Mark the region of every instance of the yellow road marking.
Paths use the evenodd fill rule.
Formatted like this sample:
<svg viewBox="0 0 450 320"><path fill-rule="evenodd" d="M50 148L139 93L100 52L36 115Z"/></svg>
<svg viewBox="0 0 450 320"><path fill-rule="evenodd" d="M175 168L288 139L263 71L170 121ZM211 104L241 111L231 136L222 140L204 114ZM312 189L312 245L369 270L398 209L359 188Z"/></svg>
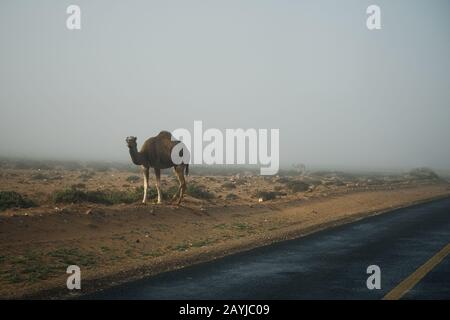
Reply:
<svg viewBox="0 0 450 320"><path fill-rule="evenodd" d="M442 249L425 263L393 289L388 293L384 296L383 300L398 300L410 290L423 278L436 266L450 253L450 242Z"/></svg>

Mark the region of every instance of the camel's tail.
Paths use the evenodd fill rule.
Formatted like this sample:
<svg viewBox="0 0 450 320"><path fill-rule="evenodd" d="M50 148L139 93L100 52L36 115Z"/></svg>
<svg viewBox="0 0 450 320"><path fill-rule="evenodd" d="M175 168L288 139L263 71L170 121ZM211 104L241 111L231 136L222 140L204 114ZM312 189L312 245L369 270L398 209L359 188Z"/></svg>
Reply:
<svg viewBox="0 0 450 320"><path fill-rule="evenodd" d="M185 170L185 174L186 176L189 175L189 164L186 164Z"/></svg>

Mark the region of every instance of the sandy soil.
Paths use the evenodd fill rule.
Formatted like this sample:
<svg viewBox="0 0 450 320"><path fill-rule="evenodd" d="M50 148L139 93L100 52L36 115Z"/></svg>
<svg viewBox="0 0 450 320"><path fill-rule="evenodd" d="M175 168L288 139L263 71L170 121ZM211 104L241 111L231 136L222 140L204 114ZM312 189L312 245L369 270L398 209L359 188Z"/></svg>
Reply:
<svg viewBox="0 0 450 320"><path fill-rule="evenodd" d="M82 285L84 293L125 281L213 259L235 252L302 235L331 226L419 202L450 195L450 185L441 181L431 181L374 184L323 183L307 192L283 193L274 200L262 201L254 197L255 190L273 190L275 185L280 184L279 178L247 177L243 183L236 183L239 178L231 177L189 177L207 186L216 196L211 200L203 200L188 196L181 207L164 204L123 204L110 206L86 203L57 205L51 203L49 193L62 185L77 182L80 172L65 173L73 178L71 182L50 179L45 181L38 179L24 185L19 182L24 181L23 172L5 170L2 175L0 182L9 189L19 189L25 194L38 199L39 207L27 209L9 209L0 213L0 298L38 297L61 297L70 296L65 283L67 278L66 269L68 265L75 264L80 266L82 271ZM106 172L85 180L86 187L104 185L109 188L129 188L129 183L124 182L130 173ZM230 182L239 186L231 191L237 195L237 199L226 198L230 191ZM165 187L176 182L166 177Z"/></svg>

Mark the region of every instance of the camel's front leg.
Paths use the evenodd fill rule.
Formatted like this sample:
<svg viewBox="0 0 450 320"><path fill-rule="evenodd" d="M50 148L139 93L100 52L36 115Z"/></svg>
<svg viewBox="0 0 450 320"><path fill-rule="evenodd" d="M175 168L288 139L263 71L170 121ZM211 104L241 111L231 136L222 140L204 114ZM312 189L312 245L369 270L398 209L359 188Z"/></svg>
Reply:
<svg viewBox="0 0 450 320"><path fill-rule="evenodd" d="M149 168L144 167L143 169L144 183L144 194L142 203L145 204L147 200L147 194L149 183Z"/></svg>
<svg viewBox="0 0 450 320"><path fill-rule="evenodd" d="M160 204L162 203L162 196L160 188L160 182L161 170L156 168L153 170L155 171L156 181L156 187L158 196L157 203Z"/></svg>

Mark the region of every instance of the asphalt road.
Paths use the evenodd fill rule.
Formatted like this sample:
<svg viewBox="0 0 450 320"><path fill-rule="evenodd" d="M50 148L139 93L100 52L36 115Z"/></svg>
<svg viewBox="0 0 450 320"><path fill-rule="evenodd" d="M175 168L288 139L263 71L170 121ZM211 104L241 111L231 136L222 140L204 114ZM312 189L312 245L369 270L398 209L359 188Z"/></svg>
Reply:
<svg viewBox="0 0 450 320"><path fill-rule="evenodd" d="M181 269L112 288L82 298L93 299L381 299L389 292L431 258L450 242L450 198L397 210L312 234L308 236L232 255L210 262ZM414 287L403 295L403 299L450 299L450 255L448 255L419 281ZM368 265L378 265L381 270L381 289L368 290L366 281L369 276L366 272Z"/></svg>

